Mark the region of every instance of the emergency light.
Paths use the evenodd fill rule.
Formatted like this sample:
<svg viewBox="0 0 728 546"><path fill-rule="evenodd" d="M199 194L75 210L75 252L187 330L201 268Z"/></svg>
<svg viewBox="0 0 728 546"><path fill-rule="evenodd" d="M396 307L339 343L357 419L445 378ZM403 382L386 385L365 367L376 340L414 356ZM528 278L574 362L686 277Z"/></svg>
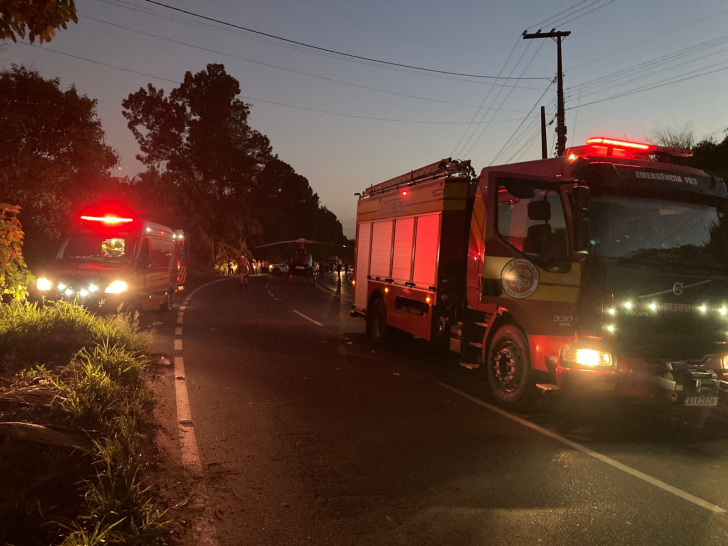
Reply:
<svg viewBox="0 0 728 546"><path fill-rule="evenodd" d="M125 218L107 215L102 217L94 216L84 216L79 217L83 220L87 221L102 222L105 224L119 224L133 222L133 218Z"/></svg>
<svg viewBox="0 0 728 546"><path fill-rule="evenodd" d="M658 146L651 144L610 138L598 136L588 138L585 145L567 149L566 154L570 161L574 161L580 156L600 156L630 158L642 158L649 155L658 154L687 158L693 155L691 151L681 149Z"/></svg>

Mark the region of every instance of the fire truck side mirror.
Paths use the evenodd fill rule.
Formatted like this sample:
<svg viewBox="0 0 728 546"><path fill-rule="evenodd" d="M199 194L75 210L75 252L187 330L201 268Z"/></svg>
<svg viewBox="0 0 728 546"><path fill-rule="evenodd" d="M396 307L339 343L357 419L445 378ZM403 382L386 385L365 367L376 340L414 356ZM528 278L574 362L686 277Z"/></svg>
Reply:
<svg viewBox="0 0 728 546"><path fill-rule="evenodd" d="M586 186L577 186L572 189L572 194L574 198L574 203L577 209L578 213L583 213L587 211L589 206L590 196L590 189Z"/></svg>

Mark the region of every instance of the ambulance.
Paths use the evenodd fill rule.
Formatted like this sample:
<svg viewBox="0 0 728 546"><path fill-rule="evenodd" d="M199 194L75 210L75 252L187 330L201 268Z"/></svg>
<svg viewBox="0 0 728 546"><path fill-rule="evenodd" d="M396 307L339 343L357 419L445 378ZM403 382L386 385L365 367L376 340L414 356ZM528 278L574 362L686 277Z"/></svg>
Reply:
<svg viewBox="0 0 728 546"><path fill-rule="evenodd" d="M71 229L55 257L37 277L35 296L48 300L75 300L91 309L103 311L132 310L141 312L153 309L171 310L175 293L184 289L187 275L187 256L184 232L128 215L94 213L81 215Z"/></svg>

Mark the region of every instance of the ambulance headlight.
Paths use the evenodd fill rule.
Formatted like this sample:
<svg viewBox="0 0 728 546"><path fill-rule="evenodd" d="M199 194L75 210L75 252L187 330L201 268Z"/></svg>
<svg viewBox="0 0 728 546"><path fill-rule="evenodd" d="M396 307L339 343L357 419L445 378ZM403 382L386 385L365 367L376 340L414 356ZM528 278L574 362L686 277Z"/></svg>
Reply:
<svg viewBox="0 0 728 546"><path fill-rule="evenodd" d="M586 367L607 367L612 366L613 360L610 353L587 348L579 348L567 345L562 348L561 361L567 364L574 364Z"/></svg>
<svg viewBox="0 0 728 546"><path fill-rule="evenodd" d="M108 285L105 290L105 293L110 294L117 294L122 293L128 290L128 285L125 281L121 280L115 280Z"/></svg>
<svg viewBox="0 0 728 546"><path fill-rule="evenodd" d="M51 290L52 286L52 282L48 279L44 277L39 277L36 282L37 289L40 291L47 291Z"/></svg>

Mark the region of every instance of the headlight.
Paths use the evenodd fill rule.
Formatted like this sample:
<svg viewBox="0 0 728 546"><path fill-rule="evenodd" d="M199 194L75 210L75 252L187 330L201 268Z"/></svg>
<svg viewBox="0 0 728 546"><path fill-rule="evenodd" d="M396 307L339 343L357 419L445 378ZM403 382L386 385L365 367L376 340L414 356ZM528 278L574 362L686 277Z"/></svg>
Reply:
<svg viewBox="0 0 728 546"><path fill-rule="evenodd" d="M725 356L721 358L721 365L724 370L728 370L728 356Z"/></svg>
<svg viewBox="0 0 728 546"><path fill-rule="evenodd" d="M562 360L566 362L588 367L607 366L612 366L612 357L610 353L598 351L593 349L579 348L571 346L565 346L562 351Z"/></svg>
<svg viewBox="0 0 728 546"><path fill-rule="evenodd" d="M119 280L115 280L107 286L104 293L114 294L118 294L127 291L129 285L125 281Z"/></svg>
<svg viewBox="0 0 728 546"><path fill-rule="evenodd" d="M39 277L36 282L38 291L47 291L51 290L52 286L52 282L48 279L44 277Z"/></svg>

